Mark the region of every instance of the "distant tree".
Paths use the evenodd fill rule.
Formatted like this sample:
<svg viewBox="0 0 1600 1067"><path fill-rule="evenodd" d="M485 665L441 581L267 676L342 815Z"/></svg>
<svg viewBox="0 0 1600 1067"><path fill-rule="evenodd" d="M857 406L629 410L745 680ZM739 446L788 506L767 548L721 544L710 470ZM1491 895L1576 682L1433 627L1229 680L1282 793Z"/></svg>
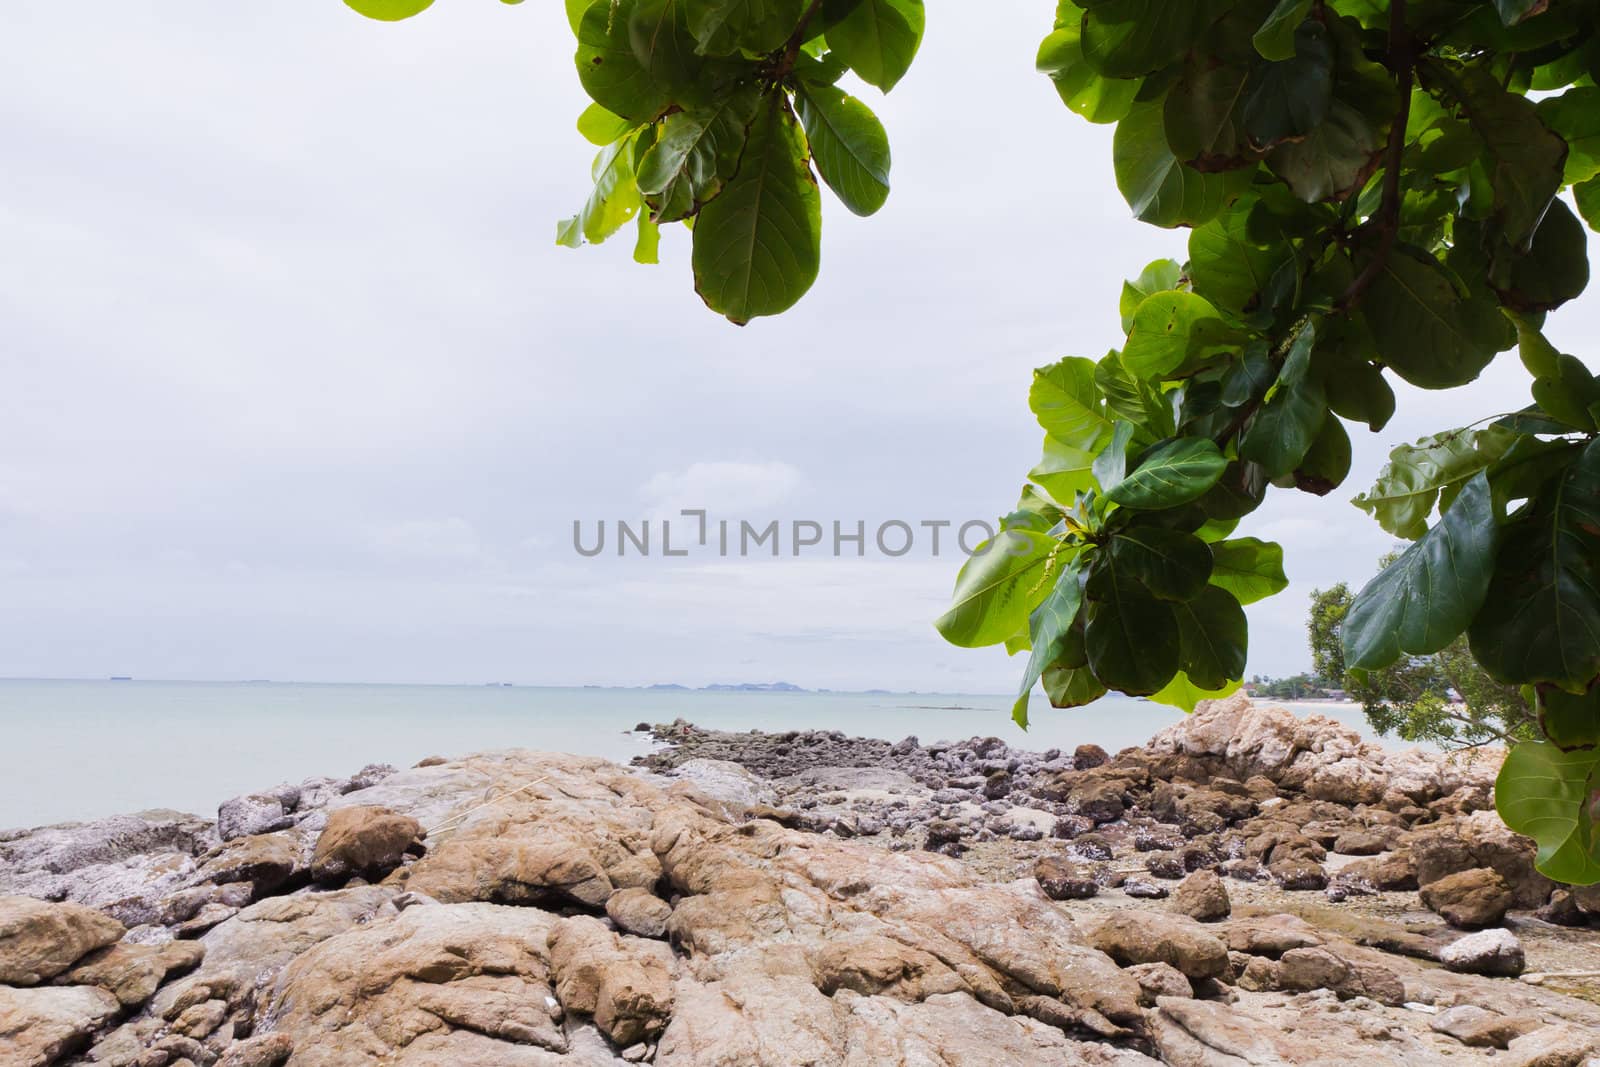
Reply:
<svg viewBox="0 0 1600 1067"><path fill-rule="evenodd" d="M1436 654L1406 657L1378 670L1347 670L1340 628L1354 598L1345 582L1325 590L1313 591L1307 633L1317 674L1361 704L1371 726L1381 734L1397 736L1411 742L1431 742L1450 748L1512 743L1537 736L1537 722L1528 711L1518 688L1495 682L1473 658L1466 637L1459 637Z"/></svg>

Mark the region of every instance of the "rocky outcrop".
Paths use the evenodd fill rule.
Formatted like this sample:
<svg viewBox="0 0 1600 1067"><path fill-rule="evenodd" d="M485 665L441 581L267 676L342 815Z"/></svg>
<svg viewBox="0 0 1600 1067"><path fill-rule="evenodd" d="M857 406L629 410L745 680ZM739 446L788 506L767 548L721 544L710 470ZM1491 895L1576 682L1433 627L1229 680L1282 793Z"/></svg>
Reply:
<svg viewBox="0 0 1600 1067"><path fill-rule="evenodd" d="M122 923L96 910L74 903L50 903L23 896L0 897L0 983L16 986L33 986L61 974L89 953L119 940L125 931Z"/></svg>

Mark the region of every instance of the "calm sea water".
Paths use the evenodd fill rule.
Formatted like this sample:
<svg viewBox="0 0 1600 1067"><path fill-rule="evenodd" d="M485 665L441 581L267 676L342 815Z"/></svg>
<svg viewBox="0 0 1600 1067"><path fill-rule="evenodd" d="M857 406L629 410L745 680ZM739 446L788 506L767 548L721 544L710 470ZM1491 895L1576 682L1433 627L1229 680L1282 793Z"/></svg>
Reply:
<svg viewBox="0 0 1600 1067"><path fill-rule="evenodd" d="M221 799L288 780L348 774L371 762L408 766L425 757L515 747L590 754L623 762L652 748L647 736L627 732L638 722L663 722L682 717L703 726L732 730L823 729L893 739L916 734L923 742L994 734L1017 746L1038 750L1093 742L1111 751L1142 743L1180 713L1161 705L1113 697L1073 711L1056 711L1035 697L1032 729L1025 735L1009 720L1011 697L813 693L739 693L511 687L0 680L0 828L30 826L160 807L212 814ZM1320 705L1313 707L1368 732L1357 707Z"/></svg>

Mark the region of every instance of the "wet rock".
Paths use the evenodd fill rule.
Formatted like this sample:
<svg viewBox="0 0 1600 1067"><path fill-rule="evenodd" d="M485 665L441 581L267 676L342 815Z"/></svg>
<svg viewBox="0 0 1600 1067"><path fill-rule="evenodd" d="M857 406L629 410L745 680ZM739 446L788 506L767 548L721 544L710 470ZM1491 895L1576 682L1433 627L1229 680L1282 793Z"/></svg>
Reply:
<svg viewBox="0 0 1600 1067"><path fill-rule="evenodd" d="M1525 955L1521 944L1513 934L1504 929L1488 929L1462 937L1441 949L1439 955L1440 962L1453 971L1499 977L1514 977L1521 974L1525 967Z"/></svg>
<svg viewBox="0 0 1600 1067"><path fill-rule="evenodd" d="M1220 878L1211 870L1199 870L1187 876L1178 887L1172 898L1175 909L1188 916L1202 922L1215 922L1225 918L1231 913L1231 903L1227 891Z"/></svg>
<svg viewBox="0 0 1600 1067"><path fill-rule="evenodd" d="M1534 1016L1507 1016L1473 1005L1457 1005L1440 1012L1430 1023L1430 1028L1436 1032L1445 1034L1470 1047L1507 1049L1511 1041L1538 1028L1543 1024Z"/></svg>
<svg viewBox="0 0 1600 1067"><path fill-rule="evenodd" d="M293 822L279 797L268 794L250 794L225 800L218 808L217 833L223 842L242 837L263 834L287 828Z"/></svg>
<svg viewBox="0 0 1600 1067"><path fill-rule="evenodd" d="M65 971L89 953L119 940L125 931L123 924L94 909L71 903L50 903L23 896L0 897L0 983L21 986L37 985Z"/></svg>
<svg viewBox="0 0 1600 1067"><path fill-rule="evenodd" d="M1423 885L1420 894L1423 904L1453 926L1470 929L1498 924L1513 903L1512 893L1505 881L1496 871L1488 868L1477 868L1446 876Z"/></svg>
<svg viewBox="0 0 1600 1067"><path fill-rule="evenodd" d="M1034 876L1045 895L1054 900L1086 899L1097 895L1099 888L1091 873L1069 860L1059 856L1047 855L1037 860L1034 867Z"/></svg>
<svg viewBox="0 0 1600 1067"><path fill-rule="evenodd" d="M1120 912L1105 918L1087 932L1089 943L1124 966L1145 963L1167 963L1190 978L1208 978L1226 973L1229 962L1225 944L1188 920L1160 912Z"/></svg>
<svg viewBox="0 0 1600 1067"><path fill-rule="evenodd" d="M9 1067L44 1067L86 1044L91 1034L117 1014L120 1006L116 998L106 991L93 986L18 988L0 986L0 1062Z"/></svg>
<svg viewBox="0 0 1600 1067"><path fill-rule="evenodd" d="M400 865L407 852L421 852L422 827L416 819L374 806L349 806L332 810L318 839L311 863L311 876L322 883L336 883L358 876L375 882Z"/></svg>

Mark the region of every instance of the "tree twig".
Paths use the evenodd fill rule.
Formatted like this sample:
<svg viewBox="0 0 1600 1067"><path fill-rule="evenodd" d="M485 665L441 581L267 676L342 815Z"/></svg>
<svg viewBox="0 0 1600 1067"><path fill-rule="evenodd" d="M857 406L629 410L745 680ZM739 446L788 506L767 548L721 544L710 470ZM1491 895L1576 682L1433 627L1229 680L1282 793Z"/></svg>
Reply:
<svg viewBox="0 0 1600 1067"><path fill-rule="evenodd" d="M823 0L813 0L802 15L784 50L782 59L774 74L774 83L780 83L789 75L798 59L808 26L822 6Z"/></svg>
<svg viewBox="0 0 1600 1067"><path fill-rule="evenodd" d="M1372 258L1339 299L1337 306L1342 312L1353 305L1376 278L1387 262L1397 238L1400 220L1402 161L1406 140L1416 59L1414 44L1406 25L1406 0L1391 0L1386 64L1395 76L1401 103L1390 130L1385 155L1385 167L1380 207L1371 221L1378 227L1378 243Z"/></svg>

